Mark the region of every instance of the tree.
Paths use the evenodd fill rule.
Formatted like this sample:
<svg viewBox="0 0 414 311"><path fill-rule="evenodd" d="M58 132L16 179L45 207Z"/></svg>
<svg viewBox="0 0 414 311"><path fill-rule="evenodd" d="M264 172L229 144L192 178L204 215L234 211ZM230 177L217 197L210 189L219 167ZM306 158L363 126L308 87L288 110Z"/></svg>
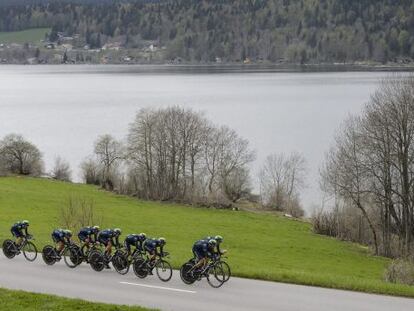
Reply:
<svg viewBox="0 0 414 311"><path fill-rule="evenodd" d="M101 168L101 177L102 185L105 189L112 190L114 189L115 170L120 161L124 158L124 151L122 143L111 136L107 134L99 137L95 143L94 148L94 153Z"/></svg>
<svg viewBox="0 0 414 311"><path fill-rule="evenodd" d="M71 180L71 171L69 163L63 159L60 156L55 159L55 163L51 173L52 178L58 180L70 182Z"/></svg>
<svg viewBox="0 0 414 311"><path fill-rule="evenodd" d="M391 256L394 250L398 250L399 255L408 256L412 253L414 241L414 198L412 194L414 190L414 77L393 76L382 82L379 88L372 96L369 102L364 108L363 115L356 117L352 117L345 123L342 132L337 136L333 147L327 156L322 174L326 191L361 212L372 233L371 240L375 247L375 252Z"/></svg>
<svg viewBox="0 0 414 311"><path fill-rule="evenodd" d="M267 157L261 169L259 174L261 198L262 204L277 210L289 212L294 212L296 214L302 214L299 202L299 195L305 184L305 180L307 168L305 159L301 154L294 152L287 156L284 154L272 154Z"/></svg>
<svg viewBox="0 0 414 311"><path fill-rule="evenodd" d="M102 183L101 177L99 173L100 169L98 163L92 158L86 158L81 164L81 170L83 179L86 184L101 185Z"/></svg>
<svg viewBox="0 0 414 311"><path fill-rule="evenodd" d="M231 202L235 203L244 198L248 198L251 192L251 186L250 175L248 169L244 167L238 167L231 172L222 182L222 187L224 192Z"/></svg>
<svg viewBox="0 0 414 311"><path fill-rule="evenodd" d="M191 110L178 107L171 107L163 109L142 109L137 115L135 121L131 124L128 137L128 160L130 164L130 179L133 185L134 192L146 198L161 200L183 200L192 203L199 200L217 203L223 197L228 201L237 201L247 189L247 164L254 159L254 154L248 147L248 142L244 139L240 138L235 131L225 127L218 128L206 120L204 116Z"/></svg>
<svg viewBox="0 0 414 311"><path fill-rule="evenodd" d="M402 30L399 35L398 39L401 51L403 54L408 56L409 54L411 45L410 44L410 35L408 31L404 30Z"/></svg>
<svg viewBox="0 0 414 311"><path fill-rule="evenodd" d="M42 155L37 147L23 138L23 136L15 134L9 134L0 141L0 160L3 164L2 166L10 173L24 175L29 175L38 176L42 174L43 170L43 166Z"/></svg>

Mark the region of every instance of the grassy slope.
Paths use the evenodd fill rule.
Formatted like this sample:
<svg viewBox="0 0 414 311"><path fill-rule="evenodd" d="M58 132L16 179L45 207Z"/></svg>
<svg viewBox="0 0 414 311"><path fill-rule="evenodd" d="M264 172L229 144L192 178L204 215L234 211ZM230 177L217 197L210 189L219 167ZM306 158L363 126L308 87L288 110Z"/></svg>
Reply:
<svg viewBox="0 0 414 311"><path fill-rule="evenodd" d="M92 303L76 299L68 299L50 295L37 294L20 291L13 291L4 289L0 289L1 310L27 311L31 310L54 311L84 310L93 311L144 311L149 309L137 307L117 306L113 305L96 303Z"/></svg>
<svg viewBox="0 0 414 311"><path fill-rule="evenodd" d="M43 39L44 39L45 33L49 31L49 29L47 28L34 28L36 29L31 29L22 31L10 32L0 32L0 43L21 43L19 44L26 43L34 43L38 42Z"/></svg>
<svg viewBox="0 0 414 311"><path fill-rule="evenodd" d="M235 274L239 276L279 281L380 293L409 296L414 297L414 287L390 284L381 281L388 259L370 256L365 248L355 244L342 242L312 233L310 225L304 223L275 216L252 213L205 209L153 202L138 201L133 199L104 192L92 186L72 184L36 179L9 177L0 179L0 239L10 237L9 228L14 221L25 218L31 220L31 232L36 236L38 245L50 243L50 233L52 229L59 226L59 210L69 195L91 198L95 201L97 211L104 216L101 227L121 227L124 234L142 231L154 236L163 236L167 238L167 249L171 254L171 260L176 268L191 256L191 248L193 241L208 234L221 234L225 237L224 247L229 250L229 261Z"/></svg>

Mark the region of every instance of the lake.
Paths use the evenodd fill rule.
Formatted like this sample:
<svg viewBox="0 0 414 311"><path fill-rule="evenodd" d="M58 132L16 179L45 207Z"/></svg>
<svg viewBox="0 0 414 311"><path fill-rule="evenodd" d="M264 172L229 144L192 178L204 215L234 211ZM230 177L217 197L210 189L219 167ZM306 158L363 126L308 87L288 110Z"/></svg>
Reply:
<svg viewBox="0 0 414 311"><path fill-rule="evenodd" d="M380 79L388 76L387 72L286 72L270 68L243 67L155 66L97 66L93 65L63 66L0 66L0 137L12 132L22 134L40 148L43 153L47 169L51 169L55 157L60 155L71 163L75 179L79 180L79 163L92 152L93 144L98 135L109 133L118 138L125 138L129 124L138 110L143 107L163 107L171 105L179 105L205 112L206 116L217 124L225 124L235 129L239 134L248 139L257 153L257 159L252 166L253 177L256 182L258 168L269 153L299 151L307 158L309 169L308 186L302 196L304 206L309 211L313 204L321 204L318 170L340 124L351 113L358 113L377 86Z"/></svg>

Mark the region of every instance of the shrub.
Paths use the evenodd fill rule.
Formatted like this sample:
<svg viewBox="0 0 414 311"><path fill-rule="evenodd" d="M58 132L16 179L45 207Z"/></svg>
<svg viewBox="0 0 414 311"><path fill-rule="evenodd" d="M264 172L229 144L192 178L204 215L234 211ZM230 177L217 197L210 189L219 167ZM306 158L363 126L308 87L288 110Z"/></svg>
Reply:
<svg viewBox="0 0 414 311"><path fill-rule="evenodd" d="M87 198L79 197L69 196L60 210L60 215L59 219L61 220L60 226L76 231L85 226L90 226L102 223L102 217L98 214L96 212L95 204L93 200L88 200Z"/></svg>
<svg viewBox="0 0 414 311"><path fill-rule="evenodd" d="M414 262L401 259L398 259L391 262L391 264L387 268L385 272L384 277L387 282L394 283L399 283L409 285L414 285Z"/></svg>

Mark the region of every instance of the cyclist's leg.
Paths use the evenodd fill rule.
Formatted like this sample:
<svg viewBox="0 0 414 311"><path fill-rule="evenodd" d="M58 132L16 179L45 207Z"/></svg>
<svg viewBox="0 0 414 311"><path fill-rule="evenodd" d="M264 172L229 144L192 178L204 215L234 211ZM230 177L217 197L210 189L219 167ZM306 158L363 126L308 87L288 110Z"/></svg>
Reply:
<svg viewBox="0 0 414 311"><path fill-rule="evenodd" d="M203 266L204 266L205 262L206 253L205 255L202 251L202 250L195 248L193 250L195 254L196 260L196 264L194 265L194 269L197 269Z"/></svg>
<svg viewBox="0 0 414 311"><path fill-rule="evenodd" d="M126 240L124 242L124 246L127 251L128 257L131 253L131 247L130 243Z"/></svg>
<svg viewBox="0 0 414 311"><path fill-rule="evenodd" d="M59 241L57 244L57 250L59 254L63 249L64 247L64 245L63 241Z"/></svg>
<svg viewBox="0 0 414 311"><path fill-rule="evenodd" d="M22 232L18 230L14 230L12 229L11 231L12 235L16 238L15 242L17 246L20 246L23 240L23 236Z"/></svg>
<svg viewBox="0 0 414 311"><path fill-rule="evenodd" d="M112 242L110 241L109 240L106 246L106 250L105 251L106 255L110 256L112 252Z"/></svg>

